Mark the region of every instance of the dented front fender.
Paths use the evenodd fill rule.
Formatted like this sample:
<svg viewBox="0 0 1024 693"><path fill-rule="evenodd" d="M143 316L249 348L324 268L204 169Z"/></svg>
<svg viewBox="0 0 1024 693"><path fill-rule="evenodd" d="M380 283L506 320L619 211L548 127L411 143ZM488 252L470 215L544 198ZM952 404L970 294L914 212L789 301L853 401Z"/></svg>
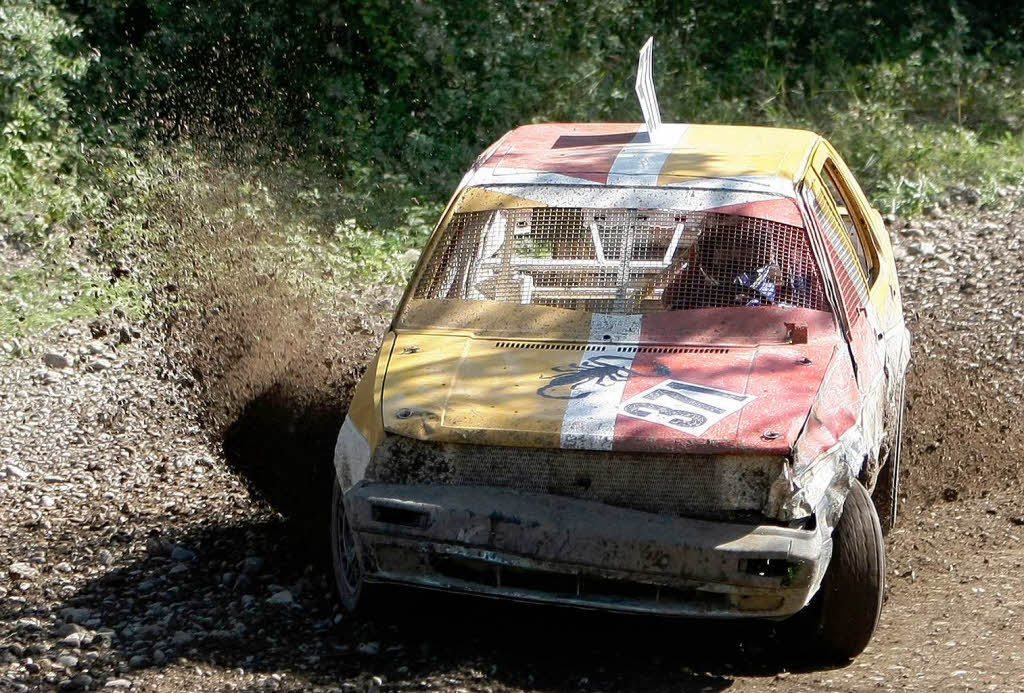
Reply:
<svg viewBox="0 0 1024 693"><path fill-rule="evenodd" d="M395 334L389 331L375 357L370 363L355 390L336 443L334 454L334 465L337 478L343 490L347 490L363 479L373 452L384 438L381 404L384 378L395 341Z"/></svg>

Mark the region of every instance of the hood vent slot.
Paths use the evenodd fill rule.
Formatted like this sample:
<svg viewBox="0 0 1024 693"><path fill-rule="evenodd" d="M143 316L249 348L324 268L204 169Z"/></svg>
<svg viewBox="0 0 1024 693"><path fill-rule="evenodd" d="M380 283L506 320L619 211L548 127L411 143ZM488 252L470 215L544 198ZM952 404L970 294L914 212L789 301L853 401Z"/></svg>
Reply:
<svg viewBox="0 0 1024 693"><path fill-rule="evenodd" d="M606 345L597 344L552 342L534 342L500 341L494 344L495 348L505 348L543 350L576 351L588 350L592 352L606 351ZM726 354L730 352L730 348L712 347L636 346L620 346L615 349L618 353L631 354Z"/></svg>
<svg viewBox="0 0 1024 693"><path fill-rule="evenodd" d="M677 353L692 354L725 354L731 351L727 348L699 347L672 347L650 346L622 346L617 349L619 353L679 354Z"/></svg>
<svg viewBox="0 0 1024 693"><path fill-rule="evenodd" d="M600 345L577 343L541 342L527 342L501 341L494 344L495 348L508 348L523 349L546 350L579 351L589 350L592 351L605 351L605 345Z"/></svg>

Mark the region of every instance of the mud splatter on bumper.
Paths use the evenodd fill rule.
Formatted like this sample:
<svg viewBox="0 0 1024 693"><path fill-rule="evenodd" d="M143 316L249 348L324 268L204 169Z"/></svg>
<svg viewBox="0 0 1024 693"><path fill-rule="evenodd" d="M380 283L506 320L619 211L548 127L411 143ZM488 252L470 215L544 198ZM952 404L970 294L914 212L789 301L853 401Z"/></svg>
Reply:
<svg viewBox="0 0 1024 693"><path fill-rule="evenodd" d="M487 487L362 483L346 493L346 505L359 542L368 579L525 600L620 611L708 617L784 617L797 612L814 596L831 554L831 541L822 530L748 525L682 518L614 507L590 501Z"/></svg>

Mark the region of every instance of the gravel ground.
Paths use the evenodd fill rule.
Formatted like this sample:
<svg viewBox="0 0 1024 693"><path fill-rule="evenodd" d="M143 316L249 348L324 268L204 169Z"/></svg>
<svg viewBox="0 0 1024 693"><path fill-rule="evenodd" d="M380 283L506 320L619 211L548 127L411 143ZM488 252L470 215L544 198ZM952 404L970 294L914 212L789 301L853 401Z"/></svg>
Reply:
<svg viewBox="0 0 1024 693"><path fill-rule="evenodd" d="M296 325L285 321L287 336L241 343L246 359L201 348L221 341L180 329L172 339L162 325L125 325L115 317L46 334L25 345L31 356L0 359L0 690L129 688L135 690L535 691L717 690L1024 689L1024 545L1019 404L1024 390L1020 337L1024 298L1015 284L1024 253L1015 230L1024 226L1024 214L963 209L892 227L915 344L910 387L902 519L888 540L890 590L880 629L865 654L846 667L825 667L806 656L806 641L772 624L721 624L616 616L410 591L392 591L385 610L371 618L340 615L321 556L306 549L321 538L307 523L285 521L265 499L283 507L267 466L300 471L320 439L304 430L302 414L317 413L319 430L330 430L393 301L387 294L346 309L353 318L323 320L295 347ZM310 377L328 384L308 396Z"/></svg>

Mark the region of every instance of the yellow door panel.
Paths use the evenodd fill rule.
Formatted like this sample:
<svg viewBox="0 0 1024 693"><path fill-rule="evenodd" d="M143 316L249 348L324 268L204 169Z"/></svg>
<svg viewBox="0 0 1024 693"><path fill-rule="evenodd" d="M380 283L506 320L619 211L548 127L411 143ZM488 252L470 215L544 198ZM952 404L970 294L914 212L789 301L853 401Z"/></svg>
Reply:
<svg viewBox="0 0 1024 693"><path fill-rule="evenodd" d="M822 178L832 172L847 199L845 203L853 207L849 211L866 251L870 256L869 262L875 267L875 276L865 278L869 285L868 294L883 329L902 321L902 311L891 244L883 222L879 214L870 204L849 168L831 144L823 140L812 157L812 171Z"/></svg>

